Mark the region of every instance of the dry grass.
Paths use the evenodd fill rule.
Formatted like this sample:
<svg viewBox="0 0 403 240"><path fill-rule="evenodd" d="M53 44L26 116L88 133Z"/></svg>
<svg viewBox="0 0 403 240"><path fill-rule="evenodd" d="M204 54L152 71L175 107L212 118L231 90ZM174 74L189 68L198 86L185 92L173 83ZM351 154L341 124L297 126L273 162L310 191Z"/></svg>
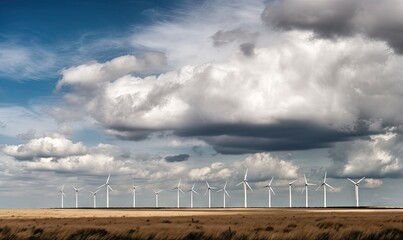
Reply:
<svg viewBox="0 0 403 240"><path fill-rule="evenodd" d="M403 212L399 210L352 211L346 210L335 210L331 211L294 209L247 209L232 209L227 211L215 210L165 210L79 210L0 210L0 239L143 239L257 239L316 239L320 240L333 239L403 239ZM10 211L7 216L4 211Z"/></svg>

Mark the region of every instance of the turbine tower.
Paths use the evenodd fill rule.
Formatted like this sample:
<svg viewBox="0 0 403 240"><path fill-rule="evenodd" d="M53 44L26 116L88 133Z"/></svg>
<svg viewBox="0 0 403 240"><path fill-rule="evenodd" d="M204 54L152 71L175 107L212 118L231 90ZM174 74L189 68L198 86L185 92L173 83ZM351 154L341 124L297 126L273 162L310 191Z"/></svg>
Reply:
<svg viewBox="0 0 403 240"><path fill-rule="evenodd" d="M153 188L153 192L155 193L155 208L158 208L159 207L158 202L159 204L159 198L158 200L159 193L163 191L164 190L154 190Z"/></svg>
<svg viewBox="0 0 403 240"><path fill-rule="evenodd" d="M205 196L208 192L208 208L211 208L211 189L218 189L215 187L210 186L208 182L207 183L207 179L206 181L207 189L204 195Z"/></svg>
<svg viewBox="0 0 403 240"><path fill-rule="evenodd" d="M64 192L64 185L65 187L64 183L63 185L59 191L59 192L61 195L61 208L64 208L64 197L66 197L65 193Z"/></svg>
<svg viewBox="0 0 403 240"><path fill-rule="evenodd" d="M195 182L190 190L189 189L190 195L190 207L193 208L193 193L199 194L198 193L198 192L194 190L195 186Z"/></svg>
<svg viewBox="0 0 403 240"><path fill-rule="evenodd" d="M226 208L226 194L229 198L230 196L226 190L227 182L227 180L223 188L218 190L217 192L219 192L223 191L223 208Z"/></svg>
<svg viewBox="0 0 403 240"><path fill-rule="evenodd" d="M73 184L72 187L73 187L75 191L76 201L76 208L78 208L78 194L79 190L82 190L84 188L76 188Z"/></svg>
<svg viewBox="0 0 403 240"><path fill-rule="evenodd" d="M292 184L296 182L298 180L293 180L295 181L289 182L289 206L291 209L292 205Z"/></svg>
<svg viewBox="0 0 403 240"><path fill-rule="evenodd" d="M133 189L133 208L137 207L136 206L136 188L140 187L138 186L133 185L132 187Z"/></svg>
<svg viewBox="0 0 403 240"><path fill-rule="evenodd" d="M271 194L272 192L275 196L275 193L272 187L272 182L274 178L274 176L273 176L270 181L269 184L264 187L265 188L269 189L268 190L268 196L269 204L269 208L271 208Z"/></svg>
<svg viewBox="0 0 403 240"><path fill-rule="evenodd" d="M317 184L309 183L308 184L306 177L304 173L305 186L302 191L302 194L305 190L306 196L306 206L304 207L308 208L309 207L308 198L308 186L313 186Z"/></svg>
<svg viewBox="0 0 403 240"><path fill-rule="evenodd" d="M106 207L109 208L109 189L113 191L114 190L110 187L109 183L110 175L112 174L109 174L108 179L107 177L106 183L98 187L99 188L101 188L105 186L107 191L107 196L106 194L107 200L107 202Z"/></svg>
<svg viewBox="0 0 403 240"><path fill-rule="evenodd" d="M324 208L328 207L327 206L327 199L326 201L327 197L326 194L327 187L331 187L329 188L334 189L332 186L327 183L326 184L327 172L326 170L324 177L324 179L322 183L315 191L319 190L322 186L323 187L324 195Z"/></svg>
<svg viewBox="0 0 403 240"><path fill-rule="evenodd" d="M244 190L244 207L247 208L247 187L252 191L253 191L251 187L250 186L247 181L247 176L248 170L247 168L243 181L237 184L236 186L240 186L238 185L243 184Z"/></svg>
<svg viewBox="0 0 403 240"><path fill-rule="evenodd" d="M96 208L96 195L97 193L100 189L96 190L95 192L89 191L89 192L93 194L93 206L94 204L93 208Z"/></svg>
<svg viewBox="0 0 403 240"><path fill-rule="evenodd" d="M182 189L180 188L181 180L181 178L178 184L174 189L173 187L173 190L177 190L177 208L181 207L180 206L180 192L184 193Z"/></svg>
<svg viewBox="0 0 403 240"><path fill-rule="evenodd" d="M359 185L361 181L365 179L365 177L362 178L358 181L356 182L350 179L351 178L346 178L355 185L355 194L356 202L356 206L359 207Z"/></svg>

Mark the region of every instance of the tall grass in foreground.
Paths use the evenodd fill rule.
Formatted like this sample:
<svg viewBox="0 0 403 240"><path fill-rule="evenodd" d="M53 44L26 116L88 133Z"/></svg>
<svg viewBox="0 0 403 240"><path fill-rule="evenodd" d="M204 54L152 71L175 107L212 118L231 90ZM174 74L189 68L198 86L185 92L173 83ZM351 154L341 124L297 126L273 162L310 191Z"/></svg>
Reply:
<svg viewBox="0 0 403 240"><path fill-rule="evenodd" d="M167 239L182 240L212 239L233 240L294 239L300 239L331 240L335 239L362 240L384 239L388 240L403 239L403 213L397 213L321 213L316 213L301 211L272 211L268 210L253 214L245 212L234 215L185 217L114 218L89 218L67 219L60 218L40 219L22 219L0 220L0 239L41 239L48 240L61 239L74 240L85 239L116 240L132 239L163 240Z"/></svg>

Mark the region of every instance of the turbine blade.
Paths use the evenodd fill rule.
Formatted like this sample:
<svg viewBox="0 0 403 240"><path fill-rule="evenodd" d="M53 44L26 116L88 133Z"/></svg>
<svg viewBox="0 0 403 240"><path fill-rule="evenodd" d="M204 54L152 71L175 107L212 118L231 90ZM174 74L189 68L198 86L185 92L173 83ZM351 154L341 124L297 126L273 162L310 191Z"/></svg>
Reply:
<svg viewBox="0 0 403 240"><path fill-rule="evenodd" d="M253 190L248 183L248 182L245 181L245 183L252 192Z"/></svg>
<svg viewBox="0 0 403 240"><path fill-rule="evenodd" d="M210 186L207 180L206 181L207 187L210 188Z"/></svg>
<svg viewBox="0 0 403 240"><path fill-rule="evenodd" d="M219 189L216 187L210 187L210 189Z"/></svg>
<svg viewBox="0 0 403 240"><path fill-rule="evenodd" d="M77 190L77 189L73 184L72 187L75 189L73 190Z"/></svg>
<svg viewBox="0 0 403 240"><path fill-rule="evenodd" d="M301 192L301 194L303 194L305 190L305 188L304 186Z"/></svg>
<svg viewBox="0 0 403 240"><path fill-rule="evenodd" d="M209 189L207 189L204 195L205 197Z"/></svg>
<svg viewBox="0 0 403 240"><path fill-rule="evenodd" d="M271 186L272 182L274 178L274 177L273 175L269 183L269 186Z"/></svg>
<svg viewBox="0 0 403 240"><path fill-rule="evenodd" d="M311 183L307 183L308 186L314 186L318 184Z"/></svg>
<svg viewBox="0 0 403 240"><path fill-rule="evenodd" d="M180 179L177 186L179 189L179 187L181 183L181 179Z"/></svg>
<svg viewBox="0 0 403 240"><path fill-rule="evenodd" d="M269 190L275 195L276 195L272 187L269 187Z"/></svg>
<svg viewBox="0 0 403 240"><path fill-rule="evenodd" d="M288 184L291 185L297 181L297 179L292 181Z"/></svg>
<svg viewBox="0 0 403 240"><path fill-rule="evenodd" d="M307 180L305 174L304 175L304 179L306 184L307 184Z"/></svg>
<svg viewBox="0 0 403 240"><path fill-rule="evenodd" d="M235 186L238 186L242 184L243 183L245 183L243 181L239 183Z"/></svg>
<svg viewBox="0 0 403 240"><path fill-rule="evenodd" d="M354 184L358 184L349 178L347 178L348 180Z"/></svg>
<svg viewBox="0 0 403 240"><path fill-rule="evenodd" d="M193 190L195 186L195 183L193 183L193 185L191 189Z"/></svg>
<svg viewBox="0 0 403 240"><path fill-rule="evenodd" d="M226 182L223 189L226 189L227 184L227 180Z"/></svg>
<svg viewBox="0 0 403 240"><path fill-rule="evenodd" d="M109 173L106 183L109 183L109 181L111 174Z"/></svg>
<svg viewBox="0 0 403 240"><path fill-rule="evenodd" d="M97 188L99 189L105 186L107 184L104 184L100 186Z"/></svg>
<svg viewBox="0 0 403 240"><path fill-rule="evenodd" d="M248 180L247 179L248 168L247 168L245 173L244 180Z"/></svg>
<svg viewBox="0 0 403 240"><path fill-rule="evenodd" d="M178 190L184 194L184 191L180 188L178 186Z"/></svg>
<svg viewBox="0 0 403 240"><path fill-rule="evenodd" d="M326 181L327 175L327 171L325 171L324 180L325 183Z"/></svg>
<svg viewBox="0 0 403 240"><path fill-rule="evenodd" d="M229 197L230 197L229 193L225 190L224 189L225 194Z"/></svg>
<svg viewBox="0 0 403 240"><path fill-rule="evenodd" d="M220 192L224 190L225 189L221 189L217 190L217 192Z"/></svg>
<svg viewBox="0 0 403 240"><path fill-rule="evenodd" d="M358 184L363 180L366 178L364 177L360 179L357 183Z"/></svg>
<svg viewBox="0 0 403 240"><path fill-rule="evenodd" d="M90 191L89 192L93 194L95 193L91 191Z"/></svg>
<svg viewBox="0 0 403 240"><path fill-rule="evenodd" d="M65 195L63 191L62 196L65 197L67 196Z"/></svg>
<svg viewBox="0 0 403 240"><path fill-rule="evenodd" d="M107 185L108 188L113 191L113 189L109 186L111 185Z"/></svg>
<svg viewBox="0 0 403 240"><path fill-rule="evenodd" d="M320 185L320 186L319 185L317 189L314 190L316 191L320 189L320 187L322 187L324 185Z"/></svg>
<svg viewBox="0 0 403 240"><path fill-rule="evenodd" d="M191 191L199 195L199 193L197 191L193 190Z"/></svg>
<svg viewBox="0 0 403 240"><path fill-rule="evenodd" d="M64 183L60 191L63 191L65 186L65 185Z"/></svg>
<svg viewBox="0 0 403 240"><path fill-rule="evenodd" d="M332 186L326 183L325 184L326 186L332 188L330 189L334 189Z"/></svg>

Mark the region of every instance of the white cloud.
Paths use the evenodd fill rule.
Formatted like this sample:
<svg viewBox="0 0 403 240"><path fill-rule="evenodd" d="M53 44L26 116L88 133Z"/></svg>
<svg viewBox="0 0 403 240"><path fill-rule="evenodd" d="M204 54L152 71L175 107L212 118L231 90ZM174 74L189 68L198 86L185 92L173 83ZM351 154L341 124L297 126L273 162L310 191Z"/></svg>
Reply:
<svg viewBox="0 0 403 240"><path fill-rule="evenodd" d="M45 76L49 76L49 71L55 71L56 63L56 56L51 52L35 45L36 44L32 44L28 47L11 42L2 42L0 45L0 65L2 66L0 69L0 76L5 77L9 79L22 80L40 80Z"/></svg>
<svg viewBox="0 0 403 240"><path fill-rule="evenodd" d="M63 138L59 138L43 137L44 138L30 139L27 144L13 145L6 145L1 148L2 152L13 157L17 159L26 160L31 160L34 158L57 158L74 155L82 155L87 152L87 148L80 142L74 143L67 139Z"/></svg>
<svg viewBox="0 0 403 240"><path fill-rule="evenodd" d="M402 175L403 166L402 159L403 146L401 142L401 135L391 132L385 133L387 134L374 135L369 138L363 139L358 139L351 142L337 144L334 148L330 150L330 157L334 162L333 168L338 170L338 174L342 176L351 176L358 177L362 176L377 177L397 177Z"/></svg>
<svg viewBox="0 0 403 240"><path fill-rule="evenodd" d="M384 182L380 179L377 179L367 178L364 180L365 182L366 187L371 188L375 188L380 187L383 183Z"/></svg>

